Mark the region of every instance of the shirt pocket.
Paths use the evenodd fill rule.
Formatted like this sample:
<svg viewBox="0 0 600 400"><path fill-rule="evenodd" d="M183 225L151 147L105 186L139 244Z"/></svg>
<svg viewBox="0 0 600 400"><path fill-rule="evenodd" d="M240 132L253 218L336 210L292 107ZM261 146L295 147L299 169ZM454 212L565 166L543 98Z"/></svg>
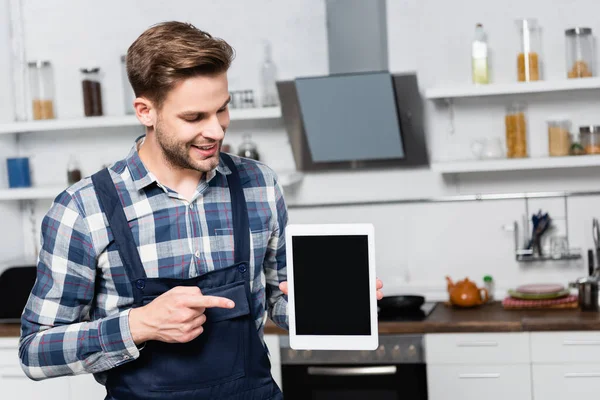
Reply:
<svg viewBox="0 0 600 400"><path fill-rule="evenodd" d="M223 229L214 229L213 235L210 238L210 256L214 265L214 269L220 269L225 268L235 263L234 244L234 230L231 228L225 228Z"/></svg>

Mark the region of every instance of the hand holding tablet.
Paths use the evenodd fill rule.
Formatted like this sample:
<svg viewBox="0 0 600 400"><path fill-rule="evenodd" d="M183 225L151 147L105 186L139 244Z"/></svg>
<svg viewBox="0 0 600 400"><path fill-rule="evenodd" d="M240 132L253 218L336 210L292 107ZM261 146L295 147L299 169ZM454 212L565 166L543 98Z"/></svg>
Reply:
<svg viewBox="0 0 600 400"><path fill-rule="evenodd" d="M375 269L374 236L373 226L369 224L310 224L305 225L288 225L286 229L286 252L287 256L290 345L293 349L334 350L375 350L378 344L377 309L377 286Z"/></svg>

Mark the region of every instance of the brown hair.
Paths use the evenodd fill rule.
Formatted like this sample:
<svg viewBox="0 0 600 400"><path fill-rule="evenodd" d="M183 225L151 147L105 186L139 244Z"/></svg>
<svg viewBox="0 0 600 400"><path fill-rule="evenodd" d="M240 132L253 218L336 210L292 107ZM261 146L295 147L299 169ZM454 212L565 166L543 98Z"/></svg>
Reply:
<svg viewBox="0 0 600 400"><path fill-rule="evenodd" d="M179 81L194 76L219 74L228 70L234 57L234 49L222 39L216 38L188 23L171 21L154 25L141 34L128 49L126 65L128 78L137 97L144 96L160 107L167 94Z"/></svg>

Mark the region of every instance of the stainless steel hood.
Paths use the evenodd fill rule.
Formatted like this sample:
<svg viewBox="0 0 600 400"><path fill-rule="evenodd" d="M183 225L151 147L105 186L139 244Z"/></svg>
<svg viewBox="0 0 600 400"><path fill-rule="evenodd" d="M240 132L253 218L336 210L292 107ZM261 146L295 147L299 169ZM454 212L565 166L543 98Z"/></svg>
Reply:
<svg viewBox="0 0 600 400"><path fill-rule="evenodd" d="M388 73L387 34L385 0L326 0L327 32L329 56L329 75L320 77L298 77L293 80L277 82L283 118L290 141L297 169L301 171L403 167L412 167L428 165L428 158L423 127L422 99L419 91L416 74L392 74Z"/></svg>

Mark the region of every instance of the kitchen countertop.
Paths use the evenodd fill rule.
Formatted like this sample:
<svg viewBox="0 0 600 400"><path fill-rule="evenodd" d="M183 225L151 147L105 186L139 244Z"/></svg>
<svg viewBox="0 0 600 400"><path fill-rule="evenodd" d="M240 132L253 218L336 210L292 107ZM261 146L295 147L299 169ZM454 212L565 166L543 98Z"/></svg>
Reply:
<svg viewBox="0 0 600 400"><path fill-rule="evenodd" d="M438 304L425 321L415 322L379 322L379 334L442 333L497 332L546 331L573 331L600 330L600 312L583 312L577 309L516 310L505 310L499 301L478 307L467 309L450 307L442 303ZM277 327L270 320L265 327L265 333L276 334L287 334L287 332Z"/></svg>
<svg viewBox="0 0 600 400"><path fill-rule="evenodd" d="M505 310L499 301L493 303L470 309L456 309L439 302L426 320L417 322L379 322L379 330L380 334L441 333L494 332L549 331L587 331L600 330L600 312L583 312L577 309L517 310ZM0 337L18 337L20 333L20 324L0 324ZM268 321L265 327L265 334L283 334L287 336L287 332Z"/></svg>

